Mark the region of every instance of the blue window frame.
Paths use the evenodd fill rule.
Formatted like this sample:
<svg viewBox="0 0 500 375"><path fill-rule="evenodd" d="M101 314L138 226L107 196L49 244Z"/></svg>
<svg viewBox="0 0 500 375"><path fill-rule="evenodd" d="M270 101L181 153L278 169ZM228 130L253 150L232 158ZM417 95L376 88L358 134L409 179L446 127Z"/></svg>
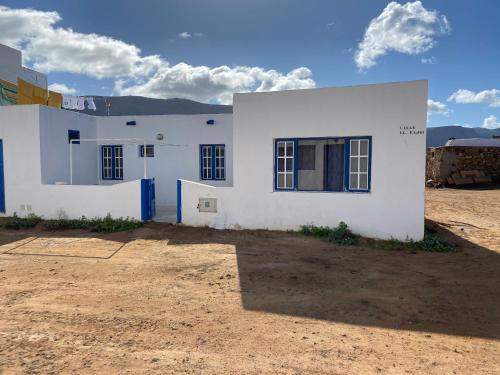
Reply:
<svg viewBox="0 0 500 375"><path fill-rule="evenodd" d="M225 145L221 144L216 144L208 145L200 145L200 178L203 180L225 180L226 176L225 149Z"/></svg>
<svg viewBox="0 0 500 375"><path fill-rule="evenodd" d="M274 150L274 187L275 191L339 191L362 192L370 192L371 188L371 172L372 136L360 136L353 137L287 138L275 139ZM344 157L344 160L338 159L340 164L337 164L335 179L336 183L334 188L329 187L326 183L328 164L325 153L325 169L322 171L324 183L322 187L315 189L307 189L303 188L299 189L299 147L300 141L308 141L303 144L309 144L313 141L335 141L335 144L343 144L343 154L340 148L340 155ZM342 164L344 169L342 174ZM303 186L302 181L300 186Z"/></svg>
<svg viewBox="0 0 500 375"><path fill-rule="evenodd" d="M154 145L150 144L149 144L145 146L143 145L139 145L139 157L144 157L145 154L147 158L148 157L154 157ZM145 152L144 153L144 148L147 151Z"/></svg>
<svg viewBox="0 0 500 375"><path fill-rule="evenodd" d="M346 190L357 192L369 192L371 188L371 148L372 144L371 137L351 137L346 138L345 157L346 162L345 165L346 169L345 172Z"/></svg>
<svg viewBox="0 0 500 375"><path fill-rule="evenodd" d="M68 143L71 143L72 140L79 140L80 138L80 131L76 130L68 130ZM78 141L73 141L72 144L80 144L80 142Z"/></svg>
<svg viewBox="0 0 500 375"><path fill-rule="evenodd" d="M102 180L123 180L123 145L102 145L101 148L101 160Z"/></svg>

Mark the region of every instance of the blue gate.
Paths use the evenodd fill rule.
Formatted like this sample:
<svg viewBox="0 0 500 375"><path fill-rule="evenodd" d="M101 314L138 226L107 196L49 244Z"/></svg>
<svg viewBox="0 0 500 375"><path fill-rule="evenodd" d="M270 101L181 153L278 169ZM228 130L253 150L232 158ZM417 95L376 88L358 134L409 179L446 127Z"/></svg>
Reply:
<svg viewBox="0 0 500 375"><path fill-rule="evenodd" d="M155 215L155 179L141 179L141 220L145 221L152 220Z"/></svg>

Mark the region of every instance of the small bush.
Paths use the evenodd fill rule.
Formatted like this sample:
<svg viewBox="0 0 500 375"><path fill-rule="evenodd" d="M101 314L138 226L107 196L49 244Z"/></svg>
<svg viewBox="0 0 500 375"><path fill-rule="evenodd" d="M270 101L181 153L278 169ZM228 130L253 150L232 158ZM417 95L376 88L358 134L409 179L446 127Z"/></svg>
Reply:
<svg viewBox="0 0 500 375"><path fill-rule="evenodd" d="M357 244L358 236L352 233L348 226L345 222L340 222L336 228L324 227L319 227L311 225L306 225L301 227L301 233L307 235L321 238L326 239L330 242L340 245L347 246Z"/></svg>
<svg viewBox="0 0 500 375"><path fill-rule="evenodd" d="M114 219L108 214L106 217L89 219L85 217L81 217L80 219L65 219L47 220L43 222L44 229L51 230L82 229L89 230L93 232L114 232L125 231L135 229L143 226L143 222L128 218L122 218Z"/></svg>
<svg viewBox="0 0 500 375"><path fill-rule="evenodd" d="M301 226L301 233L305 235L323 238L327 238L332 230L331 228L327 227L319 227L311 225L303 225L305 226Z"/></svg>
<svg viewBox="0 0 500 375"><path fill-rule="evenodd" d="M7 229L16 229L14 230L32 228L42 221L42 218L33 214L29 214L28 216L24 217L19 217L15 212L12 217L8 218L7 221L3 226Z"/></svg>
<svg viewBox="0 0 500 375"><path fill-rule="evenodd" d="M344 246L352 245L356 244L358 238L359 237L352 233L348 226L345 222L340 222L338 226L332 230L328 237L328 240L333 243L340 245L346 245Z"/></svg>
<svg viewBox="0 0 500 375"><path fill-rule="evenodd" d="M426 225L425 230L424 239L420 241L402 241L394 239L386 240L371 240L370 245L387 250L427 251L432 252L446 252L451 251L451 246L444 240L440 238L436 229ZM312 236L324 239L336 244L345 246L354 245L358 242L359 237L350 230L345 222L340 222L336 228L324 227L319 227L311 225L306 225L301 227L301 233L305 235Z"/></svg>
<svg viewBox="0 0 500 375"><path fill-rule="evenodd" d="M447 252L451 251L451 247L445 240L441 239L435 229L426 227L424 235L424 239L419 241L406 241L406 242L393 239L385 241L380 241L382 248L386 250L401 250L416 251L414 250L433 252Z"/></svg>
<svg viewBox="0 0 500 375"><path fill-rule="evenodd" d="M440 238L436 231L432 232L426 232L423 240L414 243L417 249L419 250L437 252L446 252L451 251L451 246L444 240Z"/></svg>

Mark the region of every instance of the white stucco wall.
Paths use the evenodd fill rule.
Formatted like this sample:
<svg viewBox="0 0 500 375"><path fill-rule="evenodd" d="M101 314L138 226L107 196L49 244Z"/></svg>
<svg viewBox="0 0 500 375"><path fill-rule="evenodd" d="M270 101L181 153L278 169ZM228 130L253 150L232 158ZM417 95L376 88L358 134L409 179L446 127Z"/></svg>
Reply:
<svg viewBox="0 0 500 375"><path fill-rule="evenodd" d="M17 211L18 216L23 216L32 212L49 219L66 218L79 218L84 215L89 218L104 217L110 213L113 218L127 217L141 221L141 188L140 179L113 185L56 185L38 184L35 189L33 186L19 187L13 196L9 196L9 201L23 201L25 206L31 205L31 210L22 210L20 204Z"/></svg>
<svg viewBox="0 0 500 375"><path fill-rule="evenodd" d="M96 118L88 115L62 110L52 108L45 106L39 106L40 116L39 128L41 149L40 150L41 161L42 183L47 184L53 184L56 182L70 182L70 145L68 141L68 130L76 130L80 131L80 139L94 139L97 137L96 122ZM98 180L97 172L98 154L98 150L96 142L82 142L79 144L73 144L73 184L97 184Z"/></svg>
<svg viewBox="0 0 500 375"><path fill-rule="evenodd" d="M68 129L82 130L81 136L91 135L96 133L95 121L93 117L66 111L58 110L37 105L0 106L0 138L3 142L6 215L18 214L22 216L32 213L48 218L56 218L63 216L78 218L84 215L90 217L103 217L109 213L114 217L129 217L139 219L141 201L140 180L110 186L86 185L52 185L56 181L69 181L69 158ZM81 153L75 152L75 182L84 180L96 183L97 155L96 144L82 144L73 147L82 147Z"/></svg>
<svg viewBox="0 0 500 375"><path fill-rule="evenodd" d="M339 221L344 221L356 232L373 238L422 239L424 231L425 134L427 104L427 81L413 81L409 82L334 88L264 93L235 94L234 99L234 158L234 187L222 190L199 187L191 188L188 183L183 183L182 200L183 223L190 225L204 225L241 228L296 229L305 224L336 226ZM346 137L350 136L372 136L372 150L371 191L367 193L335 192L285 192L273 191L274 138L325 137ZM202 214L187 212L197 205L198 199L209 194L218 197L218 214ZM415 127L410 135L408 130L401 134L401 127Z"/></svg>
<svg viewBox="0 0 500 375"><path fill-rule="evenodd" d="M44 74L22 66L22 52L13 48L0 44L0 78L13 84L17 84L17 79L18 77L39 87L47 88L47 76Z"/></svg>
<svg viewBox="0 0 500 375"><path fill-rule="evenodd" d="M164 136L163 141L154 141L155 157L146 159L148 178L154 177L156 189L156 205L161 206L176 206L176 181L180 178L196 181L215 186L231 186L233 178L232 157L232 114L212 114L210 115L172 115L150 116L114 116L97 118L97 132L99 138L145 138L151 140L156 140L156 135L160 133ZM200 144L225 144L226 154L226 179L222 181L209 180L203 182L200 177L200 161L199 148ZM123 144L124 158L124 181L140 178L143 176L143 158L139 157L138 144ZM136 126L127 126L126 121L136 121ZM215 125L207 125L206 121L211 119L215 121ZM122 142L109 142L109 144L122 144ZM110 183L101 179L100 183Z"/></svg>

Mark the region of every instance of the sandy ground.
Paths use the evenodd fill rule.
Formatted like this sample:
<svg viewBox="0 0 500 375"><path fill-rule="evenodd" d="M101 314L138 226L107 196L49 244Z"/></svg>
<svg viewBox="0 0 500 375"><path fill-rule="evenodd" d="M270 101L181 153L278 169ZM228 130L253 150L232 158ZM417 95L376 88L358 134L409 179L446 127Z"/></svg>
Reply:
<svg viewBox="0 0 500 375"><path fill-rule="evenodd" d="M51 233L40 231L0 231L0 373L84 373L297 374L500 374L500 190L469 191L444 189L427 191L427 218L441 223L441 232L457 247L454 252L445 254L378 250L361 247L340 247L298 234L260 231L221 231L180 227L153 223L133 232L103 235L74 231Z"/></svg>

